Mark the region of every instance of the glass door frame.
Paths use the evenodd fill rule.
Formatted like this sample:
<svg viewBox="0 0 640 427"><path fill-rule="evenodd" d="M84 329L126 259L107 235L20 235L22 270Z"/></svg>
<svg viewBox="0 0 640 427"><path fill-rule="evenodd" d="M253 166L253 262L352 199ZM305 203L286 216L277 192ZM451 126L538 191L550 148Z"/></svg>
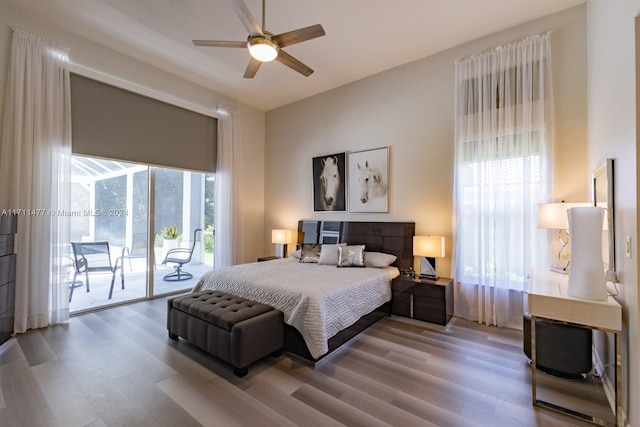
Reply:
<svg viewBox="0 0 640 427"><path fill-rule="evenodd" d="M100 302L95 305L79 302L70 314L74 316L105 308L186 292L193 286L193 282L173 283L176 287L157 294L158 287L155 275L162 272L155 267L165 258L160 253L156 255L156 234L157 210L156 199L162 195L156 195L158 181L157 174L159 170L170 169L182 173L182 187L184 204L181 211L182 219L176 219L179 226L184 227L183 238L192 244L193 229L199 228L203 230L198 239L199 245L195 249L200 251L200 256L195 257L194 264L199 266L200 259L205 266L212 267L206 257L205 229L207 224L206 208L207 204L207 181L211 181L206 172L169 168L132 162L125 162L114 159L105 159L73 154L79 159L92 159L103 162L125 163L137 166L138 170L127 174L127 181L123 189L125 193L125 209L131 217L127 218L124 230L120 231L124 239L122 245L131 249L136 220L133 216L136 206L146 211L146 218L139 217L140 222L146 221L146 226L138 231L146 230L146 270L144 274L145 290L139 289L138 293L128 299ZM135 174L147 172L146 198L135 198ZM87 211L96 209L96 183L93 181L88 183ZM88 220L91 238L95 239L95 218L90 216ZM121 268L125 269L126 259L123 254ZM73 307L73 302L70 302L70 311ZM144 200L145 206L139 204ZM163 278L160 273L158 281ZM77 236L73 241L80 240ZM197 196L199 190L201 196ZM137 264L141 267L145 264Z"/></svg>

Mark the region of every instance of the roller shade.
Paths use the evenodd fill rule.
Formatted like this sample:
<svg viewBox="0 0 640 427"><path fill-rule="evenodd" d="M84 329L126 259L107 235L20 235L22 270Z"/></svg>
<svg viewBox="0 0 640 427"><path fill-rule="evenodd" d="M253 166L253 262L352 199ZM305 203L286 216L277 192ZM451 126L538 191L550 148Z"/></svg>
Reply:
<svg viewBox="0 0 640 427"><path fill-rule="evenodd" d="M73 153L146 164L206 172L215 172L216 156L217 120L213 118L81 76L72 73L71 78L72 148Z"/></svg>

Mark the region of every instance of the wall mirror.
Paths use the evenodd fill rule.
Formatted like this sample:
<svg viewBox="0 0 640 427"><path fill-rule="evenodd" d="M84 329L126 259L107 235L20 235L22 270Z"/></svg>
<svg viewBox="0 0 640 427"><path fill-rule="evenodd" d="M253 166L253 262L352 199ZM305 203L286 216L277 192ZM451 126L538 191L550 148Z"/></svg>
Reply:
<svg viewBox="0 0 640 427"><path fill-rule="evenodd" d="M614 193L613 162L613 158L608 158L594 169L591 174L592 178L591 188L592 200L595 206L601 207L605 208L605 219L603 227L603 259L606 276L607 281L618 282L617 278L615 260L615 228Z"/></svg>

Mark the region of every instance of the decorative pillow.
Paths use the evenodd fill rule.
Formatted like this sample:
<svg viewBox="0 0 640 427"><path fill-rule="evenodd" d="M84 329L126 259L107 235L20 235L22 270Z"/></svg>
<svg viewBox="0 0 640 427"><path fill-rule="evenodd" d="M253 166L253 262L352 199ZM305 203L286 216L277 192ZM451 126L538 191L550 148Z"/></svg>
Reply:
<svg viewBox="0 0 640 427"><path fill-rule="evenodd" d="M290 255L295 258L299 260L301 257L301 249L295 251Z"/></svg>
<svg viewBox="0 0 640 427"><path fill-rule="evenodd" d="M364 252L364 264L366 267L383 268L389 267L397 258L396 256L389 254L377 252Z"/></svg>
<svg viewBox="0 0 640 427"><path fill-rule="evenodd" d="M339 253L339 257L337 267L364 267L364 251L365 245L348 245L344 246L338 246Z"/></svg>
<svg viewBox="0 0 640 427"><path fill-rule="evenodd" d="M322 245L319 259L318 264L337 265L339 257L339 246L346 246L346 243L341 243L339 244L324 244Z"/></svg>
<svg viewBox="0 0 640 427"><path fill-rule="evenodd" d="M301 251L300 262L305 263L317 263L319 260L322 245L318 244L303 244Z"/></svg>

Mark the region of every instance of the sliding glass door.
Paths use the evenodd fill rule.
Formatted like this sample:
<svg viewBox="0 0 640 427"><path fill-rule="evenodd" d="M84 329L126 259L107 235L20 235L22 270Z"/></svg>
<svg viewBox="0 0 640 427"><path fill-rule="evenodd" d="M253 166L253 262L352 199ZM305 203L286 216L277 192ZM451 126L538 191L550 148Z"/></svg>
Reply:
<svg viewBox="0 0 640 427"><path fill-rule="evenodd" d="M72 192L72 205L68 213L71 218L72 233L69 259L70 307L71 312L83 311L118 303L188 290L192 288L204 271L213 268L213 204L214 179L212 175L73 155ZM107 242L109 250L99 258L87 252L95 242Z"/></svg>
<svg viewBox="0 0 640 427"><path fill-rule="evenodd" d="M213 180L205 174L171 169L153 168L154 180L154 204L155 220L153 225L154 233L154 253L158 263L155 271L152 290L155 296L192 288L203 273L213 267ZM188 260L187 264L179 262Z"/></svg>

